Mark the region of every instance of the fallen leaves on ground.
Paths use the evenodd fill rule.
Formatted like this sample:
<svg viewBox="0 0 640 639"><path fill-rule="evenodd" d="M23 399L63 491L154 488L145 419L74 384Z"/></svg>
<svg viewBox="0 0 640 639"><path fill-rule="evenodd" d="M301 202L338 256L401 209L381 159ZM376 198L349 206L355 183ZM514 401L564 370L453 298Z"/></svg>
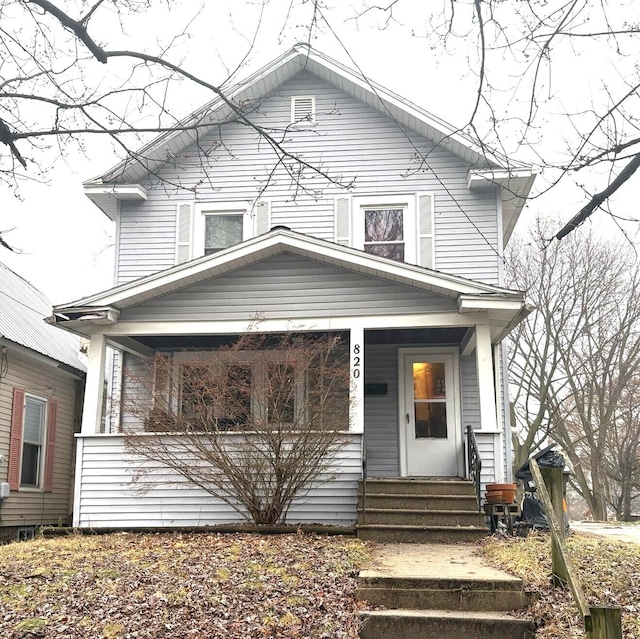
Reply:
<svg viewBox="0 0 640 639"><path fill-rule="evenodd" d="M584 627L570 591L552 587L550 582L551 568L551 544L549 535L537 534L524 539L514 538L504 539L492 538L483 546L485 555L493 564L499 566L523 579L526 589L534 591L540 598L527 612L532 615L537 628L536 639L563 639L584 638ZM640 545L576 534L566 539L571 559L578 572L589 606L613 606L621 608L624 639L640 639Z"/></svg>
<svg viewBox="0 0 640 639"><path fill-rule="evenodd" d="M366 548L357 539L300 534L278 535L236 534L146 534L116 533L107 535L39 539L0 547L0 636L12 639L54 638L152 639L163 637L177 639L291 637L356 639L359 627L355 591L358 566L366 559Z"/></svg>

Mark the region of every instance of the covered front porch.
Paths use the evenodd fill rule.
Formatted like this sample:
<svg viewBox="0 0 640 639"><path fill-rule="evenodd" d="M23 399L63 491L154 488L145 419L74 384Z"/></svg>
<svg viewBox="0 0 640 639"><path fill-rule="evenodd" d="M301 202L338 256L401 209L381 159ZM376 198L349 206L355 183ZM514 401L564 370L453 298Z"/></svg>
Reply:
<svg viewBox="0 0 640 639"><path fill-rule="evenodd" d="M242 520L242 516L218 498L169 469L139 458L126 447L125 433L128 417L122 403L123 371L135 362L153 361L157 354L215 353L221 343L252 331L267 335L318 334L339 335L348 359L350 409L343 448L333 456L323 475L294 500L287 517L288 522L352 525L356 518L358 483L366 469L367 477L466 477L465 426L473 426L483 460L483 482L505 479L509 465L508 429L502 339L528 311L521 294L385 259L280 229L244 244L53 310L56 323L90 339L87 386L81 432L78 439L74 525L107 527L212 525ZM220 436L234 438L233 431Z"/></svg>

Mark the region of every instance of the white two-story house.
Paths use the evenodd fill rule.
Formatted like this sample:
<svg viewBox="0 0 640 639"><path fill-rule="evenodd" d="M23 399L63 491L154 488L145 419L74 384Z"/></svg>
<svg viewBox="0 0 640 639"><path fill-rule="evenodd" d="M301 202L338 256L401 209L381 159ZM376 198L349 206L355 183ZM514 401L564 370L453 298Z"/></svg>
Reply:
<svg viewBox="0 0 640 639"><path fill-rule="evenodd" d="M535 178L531 167L492 154L453 127L309 47L300 44L226 92L226 97L214 100L184 121L184 129L162 135L130 159L85 184L85 193L116 224L116 282L114 288L55 308L52 322L91 340L82 431L78 437L74 525L95 527L203 525L237 521L241 516L218 499L168 473L146 477L147 492L135 490L136 461L124 445L122 429L127 417L119 403L122 370L135 361L202 350L215 351L213 338L242 334L258 316L260 332L337 332L348 343L352 380L348 443L328 479L293 504L288 521L350 525L355 521L358 487L365 457L367 477L468 477L465 455L466 427L472 428L482 460L482 482L502 480L510 476L510 433L505 362L500 342L529 311L522 293L503 288L502 255ZM104 419L104 404L112 406Z"/></svg>

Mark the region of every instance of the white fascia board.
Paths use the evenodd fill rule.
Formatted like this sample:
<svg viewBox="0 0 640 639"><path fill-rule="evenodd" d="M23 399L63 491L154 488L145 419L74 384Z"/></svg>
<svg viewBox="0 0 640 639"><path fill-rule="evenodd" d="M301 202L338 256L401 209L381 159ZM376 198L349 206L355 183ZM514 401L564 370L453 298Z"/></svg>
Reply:
<svg viewBox="0 0 640 639"><path fill-rule="evenodd" d="M444 328L469 326L488 322L486 313L465 315L455 312L446 312L394 315L296 318L294 325L289 318L261 320L259 324L259 333L280 333L293 331L304 332L313 332L347 330L352 328L373 329L428 328ZM169 321L124 321L111 326L94 327L93 335L101 334L116 341L119 335L132 337L152 335L157 336L184 336L238 334L246 332L253 321L250 316L245 320L191 320ZM494 328L499 331L506 322L498 322Z"/></svg>
<svg viewBox="0 0 640 639"><path fill-rule="evenodd" d="M458 308L460 313L469 313L499 311L518 312L525 306L525 302L522 297L514 299L507 299L498 297L461 295L458 299Z"/></svg>
<svg viewBox="0 0 640 639"><path fill-rule="evenodd" d="M452 297L462 294L477 295L484 293L501 294L513 294L509 290L474 282L458 277L407 264L400 263L329 242L283 230L278 230L269 234L259 236L210 256L205 256L167 270L90 297L53 308L55 313L69 311L76 307L98 306L123 308L131 304L138 303L209 278L219 276L231 270L285 251L289 251L311 259L322 261L344 268L369 274L373 276Z"/></svg>

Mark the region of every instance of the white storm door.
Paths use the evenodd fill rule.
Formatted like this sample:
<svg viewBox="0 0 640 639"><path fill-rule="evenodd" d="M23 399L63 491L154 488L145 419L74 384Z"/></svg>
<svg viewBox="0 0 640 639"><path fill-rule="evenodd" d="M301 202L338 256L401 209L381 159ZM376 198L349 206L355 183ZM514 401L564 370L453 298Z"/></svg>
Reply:
<svg viewBox="0 0 640 639"><path fill-rule="evenodd" d="M425 350L421 352L400 353L400 429L402 464L400 473L407 476L444 477L461 476L463 464L459 412L460 408L460 394L457 353L446 353Z"/></svg>

